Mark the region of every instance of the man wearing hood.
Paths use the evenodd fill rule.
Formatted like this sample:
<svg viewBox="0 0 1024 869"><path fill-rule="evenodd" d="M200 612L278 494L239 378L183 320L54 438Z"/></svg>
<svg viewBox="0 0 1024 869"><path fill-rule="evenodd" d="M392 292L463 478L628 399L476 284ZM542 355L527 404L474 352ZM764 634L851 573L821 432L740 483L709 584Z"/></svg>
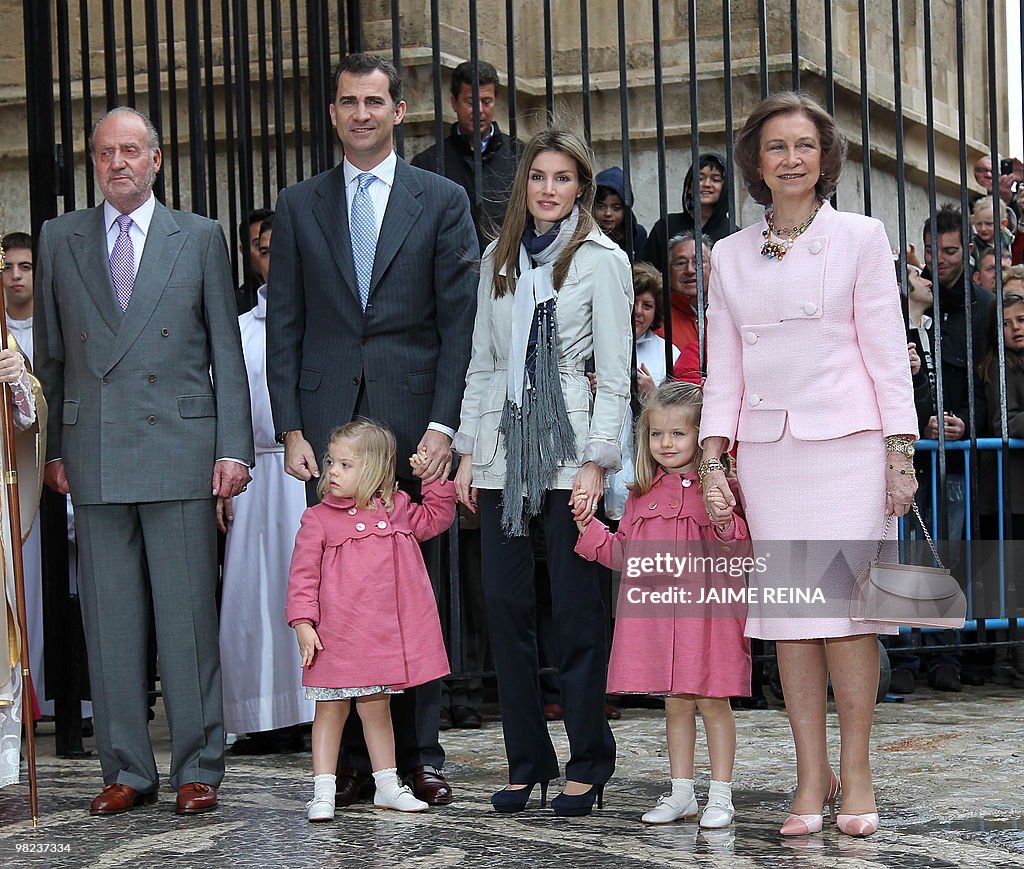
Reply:
<svg viewBox="0 0 1024 869"><path fill-rule="evenodd" d="M684 181L682 196L683 212L669 214L654 225L647 241L643 259L653 264L665 275L667 268L667 240L683 233L699 231L713 244L733 231L729 219L730 183L727 176L724 156L718 152L708 151L700 154L698 163L701 207L701 220L699 228L693 216L693 166L689 169Z"/></svg>
<svg viewBox="0 0 1024 869"><path fill-rule="evenodd" d="M626 189L625 178L622 168L615 166L598 173L595 179L596 191L594 206L594 216L604 233L617 244L631 259L643 257L647 236L645 228L638 224L632 209L633 201L632 191Z"/></svg>

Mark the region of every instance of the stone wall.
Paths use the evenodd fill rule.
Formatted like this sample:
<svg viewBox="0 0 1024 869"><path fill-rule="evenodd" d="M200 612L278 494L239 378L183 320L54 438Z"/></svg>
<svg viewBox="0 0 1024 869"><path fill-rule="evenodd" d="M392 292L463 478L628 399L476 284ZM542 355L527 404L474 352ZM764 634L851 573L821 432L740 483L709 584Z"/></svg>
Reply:
<svg viewBox="0 0 1024 869"><path fill-rule="evenodd" d="M895 244L897 234L891 4L886 0L866 0L872 211L884 221ZM630 159L640 221L650 226L658 214L653 38L650 3L630 1L626 26ZM20 38L0 41L0 211L5 229L28 227L24 47ZM921 1L900 3L908 224L914 241L927 214L924 39ZM678 208L682 180L690 162L690 76L686 1L662 2L661 41L666 117L665 147L671 211ZM621 163L617 4L611 0L591 0L588 10L591 129L598 168ZM839 188L839 207L862 210L860 55L856 1L834 0L833 38L837 119L851 143L851 159ZM936 163L940 200L958 195L959 174L955 25L951 4L933 4L933 30ZM405 127L407 157L431 142L434 128L429 0L403 0L401 7L402 62L410 109ZM700 2L696 24L699 138L701 149L726 147L721 4ZM514 4L518 123L522 139L545 121L543 0L519 0ZM553 0L552 61L558 117L574 126L583 125L579 0ZM983 0L965 0L968 31L965 106L968 159L973 162L988 140L988 91ZM731 4L733 118L737 126L760 97L757 1L737 0ZM799 0L801 86L823 97L825 60L823 5L817 0ZM176 0L172 17L178 105L179 159L165 146L165 173L178 164L183 207L190 207L185 82L184 0ZM448 70L469 56L470 40L465 0L440 0L440 59L445 75L445 121L452 121L446 90ZM767 38L771 90L791 86L789 0L769 0ZM507 51L504 0L479 0L479 53L505 76ZM84 132L81 111L82 71L78 3L71 10L73 96L79 207L84 203ZM91 0L88 39L93 106L102 111L104 46L101 0ZM391 53L390 0L365 0L363 33L366 49ZM146 110L146 31L142 4L133 4L133 67L139 107ZM224 46L218 13L211 23L219 147L224 151ZM290 154L288 179L295 179L291 87L289 1L285 0L282 32L286 53L285 139ZM248 47L254 80L260 51L271 52L271 42L257 39L257 2L249 3ZM0 25L7 34L22 34L21 0L0 0ZM257 205L263 186L259 171L259 93L252 85ZM158 21L165 88L168 24L162 2ZM755 221L760 212L749 199L739 203L739 223ZM228 178L219 171L217 197L222 216L227 212ZM123 35L115 57L123 94L126 63ZM306 3L299 3L299 45L306 47ZM337 4L330 3L329 31L338 45ZM997 82L999 106L1006 106L1005 78ZM168 130L166 88L162 93L165 140ZM123 34L122 3L117 6L117 34Z"/></svg>

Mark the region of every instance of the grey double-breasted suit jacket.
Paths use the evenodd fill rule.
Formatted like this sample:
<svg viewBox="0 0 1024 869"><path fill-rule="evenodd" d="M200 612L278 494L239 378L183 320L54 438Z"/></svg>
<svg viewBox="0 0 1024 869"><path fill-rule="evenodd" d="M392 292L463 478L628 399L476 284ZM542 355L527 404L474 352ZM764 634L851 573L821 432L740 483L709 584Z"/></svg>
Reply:
<svg viewBox="0 0 1024 869"><path fill-rule="evenodd" d="M75 505L209 499L214 462L221 457L253 463L253 443L247 378L241 348L225 235L217 222L156 204L128 308L123 314L116 301L110 277L102 206L69 213L43 224L37 260L35 335L36 369L51 409L47 435L47 460L63 458Z"/></svg>
<svg viewBox="0 0 1024 869"><path fill-rule="evenodd" d="M476 301L475 293L478 244L465 190L448 179L413 167L399 158L377 246L367 310L361 308L352 256L343 164L281 192L277 202L272 242L267 317L268 381L276 431L301 430L319 456L332 429L349 421L364 389L360 413L388 424L397 436L400 476L410 476L406 457L413 452L430 421L456 429L470 352Z"/></svg>

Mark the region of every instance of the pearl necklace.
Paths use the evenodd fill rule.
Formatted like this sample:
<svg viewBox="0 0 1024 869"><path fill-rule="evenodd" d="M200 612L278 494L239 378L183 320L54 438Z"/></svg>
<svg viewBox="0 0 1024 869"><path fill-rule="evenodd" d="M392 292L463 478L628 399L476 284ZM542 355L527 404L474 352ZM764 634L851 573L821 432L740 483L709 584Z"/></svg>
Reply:
<svg viewBox="0 0 1024 869"><path fill-rule="evenodd" d="M765 240L760 252L762 256L781 261L792 247L796 239L808 229L821 207L823 200L819 200L804 222L797 227L789 228L784 227L778 228L774 225L773 211L767 211L766 216L767 228L761 232ZM773 241L772 236L778 237L781 241Z"/></svg>

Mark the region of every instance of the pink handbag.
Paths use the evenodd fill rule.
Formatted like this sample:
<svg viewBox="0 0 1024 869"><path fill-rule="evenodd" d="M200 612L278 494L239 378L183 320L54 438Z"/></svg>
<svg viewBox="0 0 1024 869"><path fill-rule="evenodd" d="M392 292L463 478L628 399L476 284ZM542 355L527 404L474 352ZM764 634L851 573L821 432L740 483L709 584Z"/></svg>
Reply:
<svg viewBox="0 0 1024 869"><path fill-rule="evenodd" d="M894 516L888 516L875 556L854 584L851 600L851 620L855 622L870 622L898 626L961 629L965 621L967 609L966 597L958 582L943 565L915 501L913 509L938 566L937 568L878 562Z"/></svg>

